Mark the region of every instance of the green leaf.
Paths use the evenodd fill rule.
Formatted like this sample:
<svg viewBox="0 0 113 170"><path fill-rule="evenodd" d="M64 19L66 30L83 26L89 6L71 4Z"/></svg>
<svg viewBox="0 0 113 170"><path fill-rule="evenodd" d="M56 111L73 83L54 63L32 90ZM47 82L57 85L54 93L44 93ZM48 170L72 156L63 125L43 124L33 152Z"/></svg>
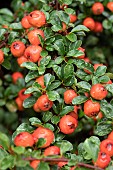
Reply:
<svg viewBox="0 0 113 170"><path fill-rule="evenodd" d="M64 59L64 57L60 56L61 57L57 57L55 60L55 63L58 64L62 63L62 62Z"/></svg>
<svg viewBox="0 0 113 170"><path fill-rule="evenodd" d="M46 142L46 139L44 138L39 138L37 143L36 144L37 147L39 148L43 146Z"/></svg>
<svg viewBox="0 0 113 170"><path fill-rule="evenodd" d="M86 32L90 31L86 26L82 25L78 25L72 29L71 32L75 32L86 31Z"/></svg>
<svg viewBox="0 0 113 170"><path fill-rule="evenodd" d="M58 80L55 81L49 85L48 90L51 91L49 90L54 90L55 89L61 85L61 82Z"/></svg>
<svg viewBox="0 0 113 170"><path fill-rule="evenodd" d="M48 122L52 117L53 116L52 112L46 111L47 112L43 112L43 116L42 119L44 122Z"/></svg>
<svg viewBox="0 0 113 170"><path fill-rule="evenodd" d="M21 64L21 66L26 68L30 70L37 70L38 73L38 67L35 63L31 62L25 62Z"/></svg>
<svg viewBox="0 0 113 170"><path fill-rule="evenodd" d="M44 127L49 129L53 131L54 131L54 126L52 124L48 123L47 123L43 125L45 126Z"/></svg>
<svg viewBox="0 0 113 170"><path fill-rule="evenodd" d="M112 22L106 19L104 19L102 23L103 27L108 30L111 29L112 25Z"/></svg>
<svg viewBox="0 0 113 170"><path fill-rule="evenodd" d="M44 50L42 50L40 54L40 56L45 57L48 55L48 51Z"/></svg>
<svg viewBox="0 0 113 170"><path fill-rule="evenodd" d="M63 11L58 11L57 16L58 14L59 19L63 22L67 24L69 24L70 20L70 18L68 14Z"/></svg>
<svg viewBox="0 0 113 170"><path fill-rule="evenodd" d="M99 136L104 136L109 134L112 130L112 121L109 121L105 118L103 119L99 122L97 124L94 130L94 133Z"/></svg>
<svg viewBox="0 0 113 170"><path fill-rule="evenodd" d="M92 76L86 73L82 70L78 69L76 73L75 74L76 76L82 80L87 81L91 80L92 77L90 77Z"/></svg>
<svg viewBox="0 0 113 170"><path fill-rule="evenodd" d="M51 56L45 56L47 57L43 57L40 62L40 65L44 65L44 66L48 65L51 59Z"/></svg>
<svg viewBox="0 0 113 170"><path fill-rule="evenodd" d="M53 71L55 72L59 79L62 79L61 68L61 67L57 65L53 65L52 68L53 66Z"/></svg>
<svg viewBox="0 0 113 170"><path fill-rule="evenodd" d="M31 71L31 69L25 77L25 82L27 83L31 80L36 78L40 75L39 74L37 70L35 71Z"/></svg>
<svg viewBox="0 0 113 170"><path fill-rule="evenodd" d="M39 167L38 165L38 170L50 170L50 168L48 164L49 163L44 162L40 162Z"/></svg>
<svg viewBox="0 0 113 170"><path fill-rule="evenodd" d="M65 106L60 113L60 116L63 116L74 110L74 107L72 106Z"/></svg>
<svg viewBox="0 0 113 170"><path fill-rule="evenodd" d="M7 8L1 8L0 10L0 14L4 14L10 16L10 17L14 17L12 12L10 12L12 11Z"/></svg>
<svg viewBox="0 0 113 170"><path fill-rule="evenodd" d="M3 61L2 66L6 68L8 70L12 69L11 68L11 62L6 58L4 58L4 63Z"/></svg>
<svg viewBox="0 0 113 170"><path fill-rule="evenodd" d="M94 73L94 75L98 77L103 76L106 72L107 67L105 66L99 66Z"/></svg>
<svg viewBox="0 0 113 170"><path fill-rule="evenodd" d="M76 34L72 33L70 33L66 35L67 39L71 41L71 42L75 42L77 39L77 38Z"/></svg>
<svg viewBox="0 0 113 170"><path fill-rule="evenodd" d="M55 115L51 118L51 122L54 124L58 124L59 120L60 122L60 117L59 117Z"/></svg>
<svg viewBox="0 0 113 170"><path fill-rule="evenodd" d="M63 68L63 75L64 79L68 79L67 78L72 76L74 72L74 66L72 64L68 64L64 66L66 67Z"/></svg>
<svg viewBox="0 0 113 170"><path fill-rule="evenodd" d="M83 103L87 101L89 99L85 96L81 96L83 95L79 96L78 96L73 99L72 102L73 105L78 105Z"/></svg>
<svg viewBox="0 0 113 170"><path fill-rule="evenodd" d="M0 38L2 41L2 37L3 39L5 32L6 34L6 29L2 28L0 30Z"/></svg>
<svg viewBox="0 0 113 170"><path fill-rule="evenodd" d="M88 82L82 81L78 82L77 85L76 83L77 87L85 89L89 91L90 91L91 86Z"/></svg>
<svg viewBox="0 0 113 170"><path fill-rule="evenodd" d="M72 0L60 0L58 1L62 4L65 4L70 5L72 2Z"/></svg>
<svg viewBox="0 0 113 170"><path fill-rule="evenodd" d="M13 29L14 30L22 30L23 28L21 24L21 22L17 22L19 23L14 23L10 24L9 28Z"/></svg>
<svg viewBox="0 0 113 170"><path fill-rule="evenodd" d="M18 154L19 155L26 153L25 152L25 147L19 146L15 147L12 145L11 147L12 151Z"/></svg>
<svg viewBox="0 0 113 170"><path fill-rule="evenodd" d="M0 133L0 145L2 145L4 149L5 147L6 150L9 149L10 145L10 141L7 135L1 132Z"/></svg>
<svg viewBox="0 0 113 170"><path fill-rule="evenodd" d="M100 83L106 83L111 79L107 76L105 75L98 78L98 79Z"/></svg>
<svg viewBox="0 0 113 170"><path fill-rule="evenodd" d="M31 125L36 126L41 125L42 124L40 120L40 119L37 118L37 117L33 117L29 119L29 120L31 124Z"/></svg>
<svg viewBox="0 0 113 170"><path fill-rule="evenodd" d="M55 80L55 76L51 75L53 74L48 73L44 75L44 83L46 87L47 89L49 85Z"/></svg>
<svg viewBox="0 0 113 170"><path fill-rule="evenodd" d="M29 87L29 88L25 90L24 94L29 94L35 92L35 91L40 93L41 95L41 91L37 88L39 87L34 86L36 87ZM35 83L39 84L36 82L35 82ZM33 83L33 85L34 85L34 84Z"/></svg>
<svg viewBox="0 0 113 170"><path fill-rule="evenodd" d="M99 138L95 136L92 136L88 139L86 139L83 145L83 146L85 150L88 154L90 158L91 159L95 161L97 160L98 154L100 147L99 149L100 143L100 142Z"/></svg>
<svg viewBox="0 0 113 170"><path fill-rule="evenodd" d="M10 169L14 167L16 158L12 155L7 155L2 161L0 166L2 170L6 170L6 169L10 168Z"/></svg>
<svg viewBox="0 0 113 170"><path fill-rule="evenodd" d="M113 95L113 82L112 84L108 84L105 86L108 91Z"/></svg>
<svg viewBox="0 0 113 170"><path fill-rule="evenodd" d="M67 58L69 56L70 57L71 56L75 58L79 57L80 56L84 55L84 52L81 51L76 49L73 49L67 53Z"/></svg>
<svg viewBox="0 0 113 170"><path fill-rule="evenodd" d="M56 143L56 144L59 148L60 146L60 151L61 155L62 155L68 151L69 151L73 150L73 146L70 142L66 140L63 140Z"/></svg>
<svg viewBox="0 0 113 170"><path fill-rule="evenodd" d="M36 98L32 96L24 100L23 105L24 108L28 108L32 107L35 103L36 102Z"/></svg>
<svg viewBox="0 0 113 170"><path fill-rule="evenodd" d="M105 103L101 102L101 110L103 114L104 114L106 118L111 119L113 119L113 115L112 110L113 112L113 106L109 103Z"/></svg>
<svg viewBox="0 0 113 170"><path fill-rule="evenodd" d="M64 44L62 39L58 39L60 40L56 40L54 43L54 48L58 51L60 55L65 55L65 49Z"/></svg>
<svg viewBox="0 0 113 170"><path fill-rule="evenodd" d="M60 98L60 96L57 91L47 91L47 93L49 100L53 101L61 99Z"/></svg>

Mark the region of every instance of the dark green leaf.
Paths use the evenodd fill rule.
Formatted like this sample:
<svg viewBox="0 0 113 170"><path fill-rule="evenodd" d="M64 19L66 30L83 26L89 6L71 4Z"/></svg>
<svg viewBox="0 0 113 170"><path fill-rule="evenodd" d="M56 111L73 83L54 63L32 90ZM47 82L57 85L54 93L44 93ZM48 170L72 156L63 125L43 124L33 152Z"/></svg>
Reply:
<svg viewBox="0 0 113 170"><path fill-rule="evenodd" d="M63 116L74 110L74 107L72 106L65 106L60 113L60 116Z"/></svg>
<svg viewBox="0 0 113 170"><path fill-rule="evenodd" d="M67 53L67 58L69 56L70 57L71 56L75 58L79 57L80 56L84 55L84 52L81 51L76 49L74 49L72 50Z"/></svg>
<svg viewBox="0 0 113 170"><path fill-rule="evenodd" d="M36 126L41 125L42 124L40 120L40 119L37 118L37 117L33 117L29 119L29 120L31 124L31 125Z"/></svg>
<svg viewBox="0 0 113 170"><path fill-rule="evenodd" d="M75 74L76 76L82 80L87 81L91 80L92 77L90 77L92 76L86 73L82 70L78 69L76 73Z"/></svg>
<svg viewBox="0 0 113 170"><path fill-rule="evenodd" d="M61 85L61 82L58 80L55 81L49 85L48 90L51 91L49 90L54 90L55 89Z"/></svg>
<svg viewBox="0 0 113 170"><path fill-rule="evenodd" d="M20 146L14 147L13 144L11 148L12 150L12 151L18 154L18 155L26 153L25 152L25 147Z"/></svg>
<svg viewBox="0 0 113 170"><path fill-rule="evenodd" d="M48 73L44 75L44 83L46 87L47 89L49 85L55 80L55 76L51 75L53 74Z"/></svg>
<svg viewBox="0 0 113 170"><path fill-rule="evenodd" d="M48 98L52 101L59 100L60 98L60 96L57 91L47 91Z"/></svg>
<svg viewBox="0 0 113 170"><path fill-rule="evenodd" d="M33 79L37 78L39 75L38 71L37 70L35 71L31 71L31 69L25 77L25 81L26 83Z"/></svg>
<svg viewBox="0 0 113 170"><path fill-rule="evenodd" d="M72 33L67 34L66 36L71 42L75 42L77 39L77 38L76 34Z"/></svg>
<svg viewBox="0 0 113 170"><path fill-rule="evenodd" d="M12 155L7 155L2 161L0 166L1 168L1 169L5 170L9 168L10 168L10 169L14 167L16 158Z"/></svg>
<svg viewBox="0 0 113 170"><path fill-rule="evenodd" d="M35 63L31 62L25 62L21 64L21 66L26 68L30 70L37 70L38 73L38 67Z"/></svg>
<svg viewBox="0 0 113 170"><path fill-rule="evenodd" d="M79 96L75 97L72 101L73 106L74 105L78 105L83 103L87 101L89 99L85 96Z"/></svg>
<svg viewBox="0 0 113 170"><path fill-rule="evenodd" d="M39 148L43 146L46 142L46 139L44 138L39 138L37 144L35 145Z"/></svg>
<svg viewBox="0 0 113 170"><path fill-rule="evenodd" d="M7 135L1 132L0 133L0 145L2 145L4 149L5 147L6 150L9 149L10 145L10 141Z"/></svg>
<svg viewBox="0 0 113 170"><path fill-rule="evenodd" d="M86 26L82 25L78 25L72 29L71 32L75 32L86 31L86 32L90 31Z"/></svg>
<svg viewBox="0 0 113 170"><path fill-rule="evenodd" d="M59 117L55 115L51 118L51 122L54 124L58 124L59 120L60 122L60 117Z"/></svg>
<svg viewBox="0 0 113 170"><path fill-rule="evenodd" d="M98 77L103 76L106 72L107 67L105 66L99 66L94 73L94 75Z"/></svg>
<svg viewBox="0 0 113 170"><path fill-rule="evenodd" d="M38 165L38 170L50 170L50 168L48 164L49 163L44 162L40 162L39 167Z"/></svg>
<svg viewBox="0 0 113 170"><path fill-rule="evenodd" d="M89 91L90 91L91 85L87 82L83 81L81 81L77 83L77 87L85 89Z"/></svg>
<svg viewBox="0 0 113 170"><path fill-rule="evenodd" d="M48 56L44 57L41 59L40 64L45 66L48 65L51 59L51 56Z"/></svg>
<svg viewBox="0 0 113 170"><path fill-rule="evenodd" d="M21 26L21 22L17 22L19 23L14 23L10 24L9 28L13 29L14 30L19 30L23 29L22 24Z"/></svg>
<svg viewBox="0 0 113 170"><path fill-rule="evenodd" d="M53 131L54 131L54 126L52 124L48 123L47 123L43 125L45 126L44 127L49 129Z"/></svg>
<svg viewBox="0 0 113 170"><path fill-rule="evenodd" d="M53 116L52 112L46 111L47 112L43 112L43 116L42 119L44 122L48 122L51 118Z"/></svg>
<svg viewBox="0 0 113 170"><path fill-rule="evenodd" d="M56 143L56 144L59 148L60 146L60 151L61 155L62 155L68 151L71 151L73 149L73 145L68 141L67 140L63 140Z"/></svg>
<svg viewBox="0 0 113 170"><path fill-rule="evenodd" d="M54 44L54 48L58 51L60 55L65 55L65 49L64 44L62 40L63 39L58 39L60 40L56 40Z"/></svg>
<svg viewBox="0 0 113 170"><path fill-rule="evenodd" d="M23 104L24 108L28 108L32 107L35 103L36 102L36 98L32 96L24 100Z"/></svg>
<svg viewBox="0 0 113 170"><path fill-rule="evenodd" d="M112 84L108 84L105 86L108 91L113 94L113 82Z"/></svg>

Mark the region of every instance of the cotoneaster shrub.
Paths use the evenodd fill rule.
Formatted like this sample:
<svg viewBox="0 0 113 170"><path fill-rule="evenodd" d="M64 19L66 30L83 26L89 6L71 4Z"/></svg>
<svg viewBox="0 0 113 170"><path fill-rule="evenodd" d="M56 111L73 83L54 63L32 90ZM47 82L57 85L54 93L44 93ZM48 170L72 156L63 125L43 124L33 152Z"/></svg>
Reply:
<svg viewBox="0 0 113 170"><path fill-rule="evenodd" d="M20 0L13 0L11 3L11 9L5 8L0 9L0 107L0 163L0 170L8 169L15 170L51 170L55 170L59 169L66 170L86 170L91 169L104 170L102 169L111 170L113 167L112 161L113 151L113 136L112 138L113 128L112 124L113 116L113 99L112 46L113 46L112 39L112 2L108 0L93 1L77 0L61 0L57 1L45 0L30 0L23 2Z"/></svg>

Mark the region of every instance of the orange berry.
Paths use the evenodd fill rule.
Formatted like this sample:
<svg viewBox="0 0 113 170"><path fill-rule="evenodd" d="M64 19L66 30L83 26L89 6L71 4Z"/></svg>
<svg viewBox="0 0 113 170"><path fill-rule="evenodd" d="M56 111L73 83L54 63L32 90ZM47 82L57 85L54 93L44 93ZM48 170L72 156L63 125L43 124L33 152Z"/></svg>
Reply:
<svg viewBox="0 0 113 170"><path fill-rule="evenodd" d="M113 142L113 131L108 135L108 139L112 140Z"/></svg>
<svg viewBox="0 0 113 170"><path fill-rule="evenodd" d="M11 46L11 53L12 53L14 57L19 57L23 55L25 50L25 44L21 41L16 41L12 43Z"/></svg>
<svg viewBox="0 0 113 170"><path fill-rule="evenodd" d="M104 8L103 4L99 2L95 2L92 7L92 10L93 14L98 15L102 14L104 10Z"/></svg>
<svg viewBox="0 0 113 170"><path fill-rule="evenodd" d="M76 119L78 119L78 114L73 111L71 112L70 112L67 114L75 118Z"/></svg>
<svg viewBox="0 0 113 170"><path fill-rule="evenodd" d="M22 73L20 72L14 72L12 75L13 84L14 83L16 83L19 78L23 78L24 77Z"/></svg>
<svg viewBox="0 0 113 170"><path fill-rule="evenodd" d="M77 16L74 14L69 14L71 24L72 23L73 23L77 20Z"/></svg>
<svg viewBox="0 0 113 170"><path fill-rule="evenodd" d="M17 58L17 62L20 67L22 67L21 64L25 62L28 62L28 59L24 56L19 57Z"/></svg>
<svg viewBox="0 0 113 170"><path fill-rule="evenodd" d="M23 28L28 29L32 27L30 23L28 21L28 16L24 16L21 21L21 24Z"/></svg>
<svg viewBox="0 0 113 170"><path fill-rule="evenodd" d="M44 37L44 32L42 30L38 29L35 29L30 31L29 32L27 35L29 40L32 45L39 45L40 43L40 39L38 37L39 34L43 39Z"/></svg>
<svg viewBox="0 0 113 170"><path fill-rule="evenodd" d="M107 139L103 140L100 144L100 151L105 153L109 155L110 157L113 156L113 140Z"/></svg>
<svg viewBox="0 0 113 170"><path fill-rule="evenodd" d="M48 96L45 94L43 95L41 95L36 102L37 107L42 111L47 111L52 107L53 103L53 102L49 100Z"/></svg>
<svg viewBox="0 0 113 170"><path fill-rule="evenodd" d="M35 170L37 170L38 166L40 162L39 160L34 160L30 162L30 166Z"/></svg>
<svg viewBox="0 0 113 170"><path fill-rule="evenodd" d="M93 31L97 33L102 32L103 31L103 27L101 22L97 22L96 20L95 25L95 27Z"/></svg>
<svg viewBox="0 0 113 170"><path fill-rule="evenodd" d="M27 88L24 88L20 90L18 94L19 98L23 101L32 95L30 94L24 94L24 93L26 89Z"/></svg>
<svg viewBox="0 0 113 170"><path fill-rule="evenodd" d="M23 103L23 101L19 98L21 97L17 97L15 100L16 104L17 104L18 108L19 111L23 111L24 110Z"/></svg>
<svg viewBox="0 0 113 170"><path fill-rule="evenodd" d="M64 100L66 104L71 104L73 99L73 98L77 97L77 94L74 90L70 89L68 91L67 89L64 93Z"/></svg>
<svg viewBox="0 0 113 170"><path fill-rule="evenodd" d="M73 133L78 125L78 123L77 119L76 119L73 117L69 115L64 115L60 120L59 125L60 131L65 134L69 134Z"/></svg>
<svg viewBox="0 0 113 170"><path fill-rule="evenodd" d="M107 8L112 12L113 12L113 2L108 2L107 4Z"/></svg>
<svg viewBox="0 0 113 170"><path fill-rule="evenodd" d="M108 92L106 88L101 84L97 83L99 84L95 84L91 87L90 92L90 94L93 98L97 100L101 100L105 98L107 96Z"/></svg>
<svg viewBox="0 0 113 170"><path fill-rule="evenodd" d="M94 67L93 65L95 72L96 70L99 66L103 66L103 64L96 63L95 65L94 63Z"/></svg>
<svg viewBox="0 0 113 170"><path fill-rule="evenodd" d="M84 52L85 52L85 49L81 47L79 47L78 50ZM85 54L82 55L77 58L82 59L85 57Z"/></svg>
<svg viewBox="0 0 113 170"><path fill-rule="evenodd" d="M63 21L62 23L62 29L57 32L61 33L63 32L66 31L67 27L67 26Z"/></svg>
<svg viewBox="0 0 113 170"><path fill-rule="evenodd" d="M31 134L27 132L22 132L18 134L14 139L14 144L17 146L30 147L32 147L34 144L34 140Z"/></svg>
<svg viewBox="0 0 113 170"><path fill-rule="evenodd" d="M1 65L4 61L4 54L2 50L0 48L0 63Z"/></svg>
<svg viewBox="0 0 113 170"><path fill-rule="evenodd" d="M102 168L106 168L109 164L111 160L110 156L109 155L105 153L100 151L98 154L98 157L95 163L93 164L96 166Z"/></svg>
<svg viewBox="0 0 113 170"><path fill-rule="evenodd" d="M84 111L85 115L87 115L89 117L97 116L98 112L99 114L100 108L100 104L98 102L94 102L91 100L87 100L84 104Z"/></svg>
<svg viewBox="0 0 113 170"><path fill-rule="evenodd" d="M37 112L41 112L41 111L37 105L37 104L36 102L33 106L34 111Z"/></svg>
<svg viewBox="0 0 113 170"><path fill-rule="evenodd" d="M92 19L94 18L88 17L84 19L83 24L85 26L91 30L94 30L95 26L95 21Z"/></svg>
<svg viewBox="0 0 113 170"><path fill-rule="evenodd" d="M36 144L38 141L38 139L43 138L46 140L46 141L42 147L41 145L41 148L45 148L49 146L50 146L50 145L54 140L54 134L50 129L42 127L39 127L35 130L34 131L32 135Z"/></svg>
<svg viewBox="0 0 113 170"><path fill-rule="evenodd" d="M35 45L32 45L28 46L25 50L24 55L26 59L27 57L27 60L33 62L37 62L39 60L41 51L42 51L42 48L39 46Z"/></svg>
<svg viewBox="0 0 113 170"><path fill-rule="evenodd" d="M39 77L35 80L38 84L41 84L39 85L43 88L45 88L44 81L44 76L43 75Z"/></svg>
<svg viewBox="0 0 113 170"><path fill-rule="evenodd" d="M45 155L43 156L55 155L59 155L60 153L60 148L57 146L51 146L47 148L46 148L43 154Z"/></svg>
<svg viewBox="0 0 113 170"><path fill-rule="evenodd" d="M44 26L46 22L46 18L45 14L41 11L37 10L33 11L28 15L28 22L32 25L36 27L40 27Z"/></svg>

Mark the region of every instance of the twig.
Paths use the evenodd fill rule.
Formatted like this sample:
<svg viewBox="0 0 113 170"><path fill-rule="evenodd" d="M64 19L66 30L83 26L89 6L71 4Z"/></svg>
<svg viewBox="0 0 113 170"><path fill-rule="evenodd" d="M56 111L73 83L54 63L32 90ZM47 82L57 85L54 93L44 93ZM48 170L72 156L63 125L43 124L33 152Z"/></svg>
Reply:
<svg viewBox="0 0 113 170"><path fill-rule="evenodd" d="M7 41L8 41L8 37L9 33L8 32L4 34L5 38L6 39L0 42L0 48L4 47L5 46Z"/></svg>
<svg viewBox="0 0 113 170"><path fill-rule="evenodd" d="M46 162L67 162L70 160L66 158L43 158L39 159L33 158L25 158L23 159L29 161L38 160ZM79 164L78 162L76 166L83 167L84 167L95 170L95 169L98 170L105 170L103 169L92 165L79 162Z"/></svg>

